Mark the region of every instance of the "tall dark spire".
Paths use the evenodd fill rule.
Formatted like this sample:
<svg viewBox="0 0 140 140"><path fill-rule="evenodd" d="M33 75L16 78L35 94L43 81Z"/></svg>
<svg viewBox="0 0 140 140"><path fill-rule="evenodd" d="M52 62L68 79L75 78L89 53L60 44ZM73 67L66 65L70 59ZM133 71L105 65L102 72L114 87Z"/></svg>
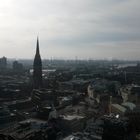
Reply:
<svg viewBox="0 0 140 140"><path fill-rule="evenodd" d="M33 84L34 88L38 89L42 87L42 63L39 50L39 40L37 36L36 52L33 65Z"/></svg>
<svg viewBox="0 0 140 140"><path fill-rule="evenodd" d="M37 41L36 50L36 54L39 54L40 56L39 47L39 40L37 36Z"/></svg>

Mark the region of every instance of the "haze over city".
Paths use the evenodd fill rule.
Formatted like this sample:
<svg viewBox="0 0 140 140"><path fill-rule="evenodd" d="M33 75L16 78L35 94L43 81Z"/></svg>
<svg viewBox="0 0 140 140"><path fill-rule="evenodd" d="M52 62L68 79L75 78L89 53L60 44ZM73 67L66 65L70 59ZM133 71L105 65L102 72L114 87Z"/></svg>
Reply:
<svg viewBox="0 0 140 140"><path fill-rule="evenodd" d="M43 58L56 58L75 59L76 55L80 59L111 59L140 60L140 27L140 12L139 14L140 1L136 0L58 0L21 0L23 1L15 0L2 0L0 6L0 56L5 56L9 58L33 58L35 49L36 39L39 35L40 47L40 51Z"/></svg>
<svg viewBox="0 0 140 140"><path fill-rule="evenodd" d="M140 140L140 27L140 1L138 0L1 0L0 7L0 140Z"/></svg>

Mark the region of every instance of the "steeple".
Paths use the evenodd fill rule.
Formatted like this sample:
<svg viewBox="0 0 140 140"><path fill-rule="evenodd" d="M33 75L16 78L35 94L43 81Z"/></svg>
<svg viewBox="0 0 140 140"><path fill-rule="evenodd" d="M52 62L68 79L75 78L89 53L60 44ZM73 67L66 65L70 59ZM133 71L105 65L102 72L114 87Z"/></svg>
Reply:
<svg viewBox="0 0 140 140"><path fill-rule="evenodd" d="M36 51L36 55L39 54L40 56L39 47L39 40L37 35L37 40Z"/></svg>
<svg viewBox="0 0 140 140"><path fill-rule="evenodd" d="M33 65L33 85L35 89L38 89L42 87L42 63L39 50L39 40L37 36L36 52Z"/></svg>

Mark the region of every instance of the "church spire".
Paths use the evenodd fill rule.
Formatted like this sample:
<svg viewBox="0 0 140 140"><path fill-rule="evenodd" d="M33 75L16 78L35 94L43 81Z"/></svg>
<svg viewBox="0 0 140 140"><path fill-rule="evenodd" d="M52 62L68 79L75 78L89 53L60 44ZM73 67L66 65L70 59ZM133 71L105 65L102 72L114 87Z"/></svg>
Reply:
<svg viewBox="0 0 140 140"><path fill-rule="evenodd" d="M42 61L40 56L39 47L39 40L37 36L36 52L33 65L33 85L35 89L41 88L42 86Z"/></svg>
<svg viewBox="0 0 140 140"><path fill-rule="evenodd" d="M37 39L36 50L36 54L40 54L39 49L39 39L37 35Z"/></svg>

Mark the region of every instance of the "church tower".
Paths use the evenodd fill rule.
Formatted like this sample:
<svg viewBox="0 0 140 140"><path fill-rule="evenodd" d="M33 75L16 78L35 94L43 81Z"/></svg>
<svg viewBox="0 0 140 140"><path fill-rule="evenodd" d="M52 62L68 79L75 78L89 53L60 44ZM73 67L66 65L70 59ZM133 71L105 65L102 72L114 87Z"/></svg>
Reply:
<svg viewBox="0 0 140 140"><path fill-rule="evenodd" d="M39 50L39 41L37 36L36 54L35 55L33 66L33 87L36 89L38 89L42 87L42 62Z"/></svg>

